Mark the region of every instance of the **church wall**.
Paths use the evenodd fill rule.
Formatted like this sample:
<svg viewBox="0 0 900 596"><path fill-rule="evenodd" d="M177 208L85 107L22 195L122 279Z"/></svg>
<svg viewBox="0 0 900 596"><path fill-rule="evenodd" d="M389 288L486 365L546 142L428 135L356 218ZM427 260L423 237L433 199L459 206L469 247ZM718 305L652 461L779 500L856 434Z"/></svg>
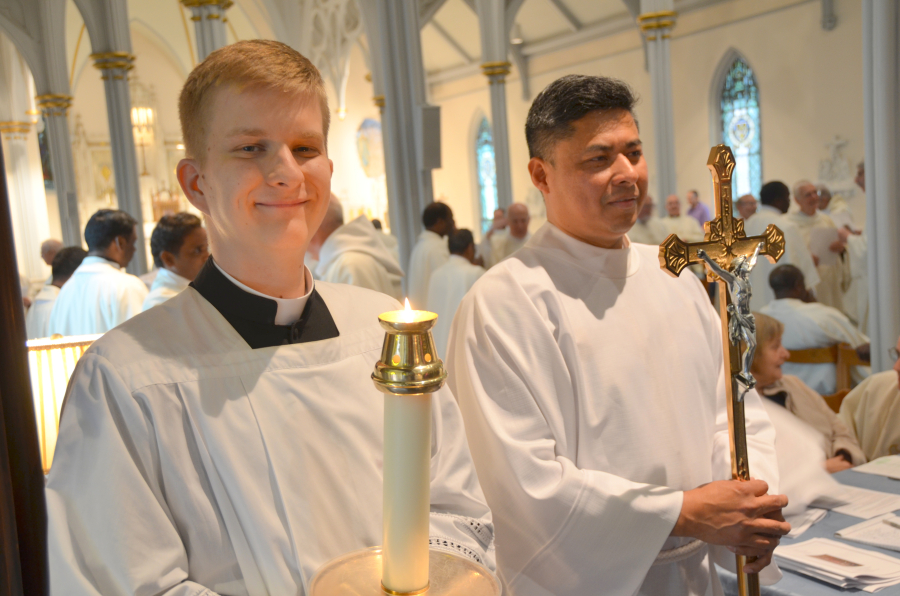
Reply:
<svg viewBox="0 0 900 596"><path fill-rule="evenodd" d="M755 71L760 90L764 181L780 179L790 185L801 178L818 179L819 161L830 156L826 144L837 135L848 141L844 154L854 166L863 154L861 0L836 0L838 26L829 32L821 28L821 3L817 1L776 0L760 3L749 0L735 0L683 15L671 44L678 192L683 198L687 190L698 187L705 202L712 202L710 177L705 164L711 142L711 89L717 66L730 47L741 53ZM528 154L524 141L524 124L530 102L541 89L560 76L570 73L600 74L624 79L641 98L636 110L649 169L651 193L655 188L655 153L651 90L640 39L635 29L530 60L531 98L523 101L518 74L514 71L507 81L507 98L514 200L535 204L536 196L527 171ZM488 84L481 74L431 86L431 102L441 105L443 168L434 172L435 196L447 196L460 226L476 228L478 216L472 155L474 143L469 124L480 110L490 116ZM857 222L864 222L864 203L858 189L850 201ZM850 188L847 181L837 185Z"/></svg>

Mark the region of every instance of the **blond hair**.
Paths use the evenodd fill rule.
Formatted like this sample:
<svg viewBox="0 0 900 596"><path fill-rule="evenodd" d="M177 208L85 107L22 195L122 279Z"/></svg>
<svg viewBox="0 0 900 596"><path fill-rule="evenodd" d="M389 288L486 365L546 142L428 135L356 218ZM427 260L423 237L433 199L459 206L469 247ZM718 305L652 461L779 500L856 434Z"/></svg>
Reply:
<svg viewBox="0 0 900 596"><path fill-rule="evenodd" d="M202 160L205 155L204 146L209 133L211 118L211 108L217 91L230 85L242 90L249 88L278 90L295 95L310 95L319 100L323 121L323 132L326 140L330 122L330 115L324 82L318 69L306 58L294 49L280 42L257 39L237 42L214 51L191 72L181 91L179 99L179 111L186 157Z"/></svg>
<svg viewBox="0 0 900 596"><path fill-rule="evenodd" d="M784 331L784 327L783 323L776 319L765 314L754 312L753 315L755 320L756 328L757 348L754 354L753 366L756 366L756 360L762 350L760 349L776 339L780 339Z"/></svg>

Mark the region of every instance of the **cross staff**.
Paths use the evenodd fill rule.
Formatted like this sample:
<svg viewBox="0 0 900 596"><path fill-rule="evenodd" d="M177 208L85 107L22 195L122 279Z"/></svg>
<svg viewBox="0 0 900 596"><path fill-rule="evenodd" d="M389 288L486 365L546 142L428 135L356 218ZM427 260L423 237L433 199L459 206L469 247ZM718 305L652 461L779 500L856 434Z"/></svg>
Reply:
<svg viewBox="0 0 900 596"><path fill-rule="evenodd" d="M766 255L773 264L783 255L785 248L783 232L771 223L762 236L747 237L744 231L744 220L733 218L732 203L732 178L735 162L731 149L725 145L716 145L711 150L707 164L713 176L716 218L704 224L706 234L703 242L687 243L672 233L659 247L660 266L673 276L677 276L689 265L709 260L717 265L717 269L735 276L756 253ZM717 281L720 313L722 323L723 351L726 356L725 371L732 381L726 384L726 396L728 412L732 478L744 481L750 480L743 395L740 385L745 373L741 358L741 341L731 330L741 325L736 298L729 295L729 285L706 263L708 281ZM740 596L760 596L758 575L743 573L744 565L751 560L737 554L738 587Z"/></svg>

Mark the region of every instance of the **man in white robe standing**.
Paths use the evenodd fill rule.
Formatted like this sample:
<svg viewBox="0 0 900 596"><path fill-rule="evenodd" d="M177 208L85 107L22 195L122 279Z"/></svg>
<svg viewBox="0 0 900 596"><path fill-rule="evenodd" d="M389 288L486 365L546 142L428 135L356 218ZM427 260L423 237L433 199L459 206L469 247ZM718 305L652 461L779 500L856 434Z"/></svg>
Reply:
<svg viewBox="0 0 900 596"><path fill-rule="evenodd" d="M309 239L322 221L329 201L332 166L326 147L329 111L323 80L311 62L284 44L266 40L241 41L213 52L188 76L179 104L187 157L178 164L177 175L187 198L205 215L212 255L189 289L101 337L81 358L68 388L55 456L47 482L50 590L69 596L128 596L306 595L315 571L332 558L382 543L383 398L370 379L385 336L376 316L400 305L388 296L348 285L314 282L303 261ZM465 442L461 416L453 396L446 389L433 394L430 533L432 545L492 567L492 525Z"/></svg>
<svg viewBox="0 0 900 596"><path fill-rule="evenodd" d="M124 322L142 311L143 302L149 292L146 285L137 277L124 271L136 251L136 220L124 211L103 209L92 215L85 227L85 239L88 246L88 255L61 291L51 313L48 330L51 334L76 335L102 334Z"/></svg>
<svg viewBox="0 0 900 596"><path fill-rule="evenodd" d="M745 231L748 236L762 236L768 225L773 224L783 231L785 239L785 252L777 265L791 264L799 268L803 274L809 291L819 283L818 273L807 246L797 227L784 216L790 206L790 189L781 181L770 181L762 186L760 193L760 204L756 213L745 221ZM775 299L775 295L769 283L769 275L776 266L766 258L760 258L751 272L750 279L752 288L751 303L751 310L758 311Z"/></svg>
<svg viewBox="0 0 900 596"><path fill-rule="evenodd" d="M403 272L390 250L381 239L382 233L378 231L364 215L344 225L343 209L337 197L332 195L323 222L310 241L308 252L316 259L316 278L326 282L348 284L377 291L402 301L402 282Z"/></svg>
<svg viewBox="0 0 900 596"><path fill-rule="evenodd" d="M654 216L655 204L651 196L647 195L634 225L628 233L629 238L634 242L653 245L660 245L670 233L662 222L660 218Z"/></svg>
<svg viewBox="0 0 900 596"><path fill-rule="evenodd" d="M756 391L745 395L750 470L756 481L731 480L721 325L700 281L690 274L675 279L659 268L658 247L632 244L626 236L647 196L647 167L633 114L634 96L625 83L602 77L568 75L554 82L537 96L526 119L530 177L545 199L548 221L519 252L488 271L464 298L455 318L448 350L449 381L462 409L472 454L496 523L498 571L512 596L655 595L710 595L723 593L711 561L734 565L734 554L709 545L724 545L760 559L744 568L757 573L769 565L774 547L789 528L780 514L787 498L765 493L778 482L773 431Z"/></svg>
<svg viewBox="0 0 900 596"><path fill-rule="evenodd" d="M448 239L450 254L449 260L434 272L430 281L427 308L439 316L432 332L433 338L439 355L442 359L446 358L447 344L454 316L462 299L472 286L485 272L484 268L474 264L475 254L474 236L469 229L460 229L451 234Z"/></svg>
<svg viewBox="0 0 900 596"><path fill-rule="evenodd" d="M434 270L446 263L449 258L449 251L446 237L455 230L455 223L452 211L445 203L433 202L424 209L422 217L424 229L421 233L411 253L408 271L408 297L413 308L425 308L427 301L430 278Z"/></svg>
<svg viewBox="0 0 900 596"><path fill-rule="evenodd" d="M806 245L810 250L820 279L819 283L814 286L816 298L821 303L844 311L843 294L849 285L851 280L848 255L846 249L846 242L850 232L844 228L838 229L830 217L818 211L818 190L814 184L806 180L801 180L793 186L793 196L799 211L787 213L787 219L796 225ZM817 244L813 241L815 236L833 233L833 238L826 248L818 247L822 254L816 255ZM827 253L835 253L832 263L824 262Z"/></svg>
<svg viewBox="0 0 900 596"><path fill-rule="evenodd" d="M52 264L52 273L50 283L43 285L25 316L26 334L28 339L35 339L49 337L49 320L53 307L61 289L81 263L87 254L81 247L66 247L55 252Z"/></svg>
<svg viewBox="0 0 900 596"><path fill-rule="evenodd" d="M665 207L667 212L667 216L661 220L666 229L669 234L676 234L683 240L687 242L698 242L704 239L704 233L702 228L693 217L682 215L680 200L678 196L673 194L666 197Z"/></svg>
<svg viewBox="0 0 900 596"><path fill-rule="evenodd" d="M188 287L200 272L209 256L207 233L200 218L193 214L184 212L173 214L167 214L160 219L151 235L150 246L153 259L158 272L153 281L148 295L143 304L143 310L147 310L173 297Z"/></svg>
<svg viewBox="0 0 900 596"><path fill-rule="evenodd" d="M789 350L799 350L829 347L839 343L846 343L863 352L868 352L869 338L859 331L844 313L832 307L809 300L802 272L792 265L779 265L770 273L769 284L777 298L759 311L780 321L784 326L782 345ZM808 386L824 396L836 392L836 364L827 363L811 364L787 362L782 367L784 373L799 377ZM870 374L869 367L856 367L852 373L857 383Z"/></svg>
<svg viewBox="0 0 900 596"><path fill-rule="evenodd" d="M505 219L507 223L507 234L495 234L482 252L485 267L489 268L506 258L522 247L530 239L531 235L529 231L530 215L527 205L520 203L513 203L507 210Z"/></svg>

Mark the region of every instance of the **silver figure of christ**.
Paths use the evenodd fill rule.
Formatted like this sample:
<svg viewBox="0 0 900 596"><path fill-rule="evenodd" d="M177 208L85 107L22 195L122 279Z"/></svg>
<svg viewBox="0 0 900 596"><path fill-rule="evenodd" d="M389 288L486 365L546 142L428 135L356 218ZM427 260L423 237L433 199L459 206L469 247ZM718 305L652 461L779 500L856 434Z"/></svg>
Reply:
<svg viewBox="0 0 900 596"><path fill-rule="evenodd" d="M746 347L742 355L742 370L735 376L744 389L738 399L743 399L744 394L755 386L755 381L750 371L756 347L756 329L755 320L750 308L751 286L749 275L756 263L763 244L759 243L751 257L742 255L734 258L731 271L724 269L703 250L699 249L696 254L728 285L729 303L727 307L729 315L728 329L730 342L737 347L743 339Z"/></svg>

